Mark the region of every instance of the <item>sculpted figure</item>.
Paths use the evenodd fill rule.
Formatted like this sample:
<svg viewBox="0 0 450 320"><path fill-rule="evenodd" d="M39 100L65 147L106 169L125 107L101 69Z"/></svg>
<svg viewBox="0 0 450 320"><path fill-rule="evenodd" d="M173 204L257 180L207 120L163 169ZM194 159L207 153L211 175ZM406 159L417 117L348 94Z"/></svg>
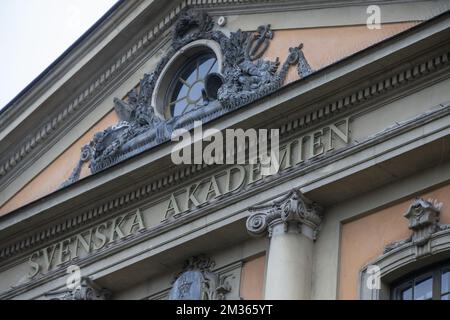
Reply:
<svg viewBox="0 0 450 320"><path fill-rule="evenodd" d="M94 150L93 158L91 164L91 170L94 172L101 170L107 160L141 146L152 146L170 136L163 120L158 117L149 103L153 89L154 83L154 74L145 74L140 84L140 90L134 89L128 93L126 101L116 98L114 100L114 108L121 121L116 125L112 126L101 132L96 133L93 138L91 144Z"/></svg>
<svg viewBox="0 0 450 320"><path fill-rule="evenodd" d="M239 77L239 81L243 87L244 90L253 90L258 89L261 85L266 84L273 80L273 76L275 75L279 65L279 60L278 57L274 63L269 61L258 59L255 64L249 60L245 60L238 65L242 71L242 75Z"/></svg>

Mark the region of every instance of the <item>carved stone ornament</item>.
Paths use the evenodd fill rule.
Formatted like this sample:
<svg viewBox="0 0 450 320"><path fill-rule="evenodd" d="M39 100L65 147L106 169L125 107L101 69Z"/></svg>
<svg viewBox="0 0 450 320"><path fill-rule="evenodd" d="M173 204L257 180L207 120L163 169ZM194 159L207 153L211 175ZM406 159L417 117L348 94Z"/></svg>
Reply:
<svg viewBox="0 0 450 320"><path fill-rule="evenodd" d="M231 291L231 287L226 278L220 280L218 275L210 270L216 265L210 258L203 256L196 257L193 257L187 261L181 273L176 277L169 294L169 300L225 300L225 294Z"/></svg>
<svg viewBox="0 0 450 320"><path fill-rule="evenodd" d="M273 32L270 28L270 24L267 25L259 26L256 34L251 35L246 47L246 59L253 61L261 57L267 49L269 45L269 41L273 38Z"/></svg>
<svg viewBox="0 0 450 320"><path fill-rule="evenodd" d="M54 300L107 300L112 296L109 290L100 287L88 277L82 277L81 281L79 286L72 289L66 289L54 291L51 291L45 294L49 299Z"/></svg>
<svg viewBox="0 0 450 320"><path fill-rule="evenodd" d="M260 59L268 47L274 34L269 25L260 26L256 33L240 31L232 32L228 38L223 32L213 29L213 20L204 12L196 10L182 10L172 33L172 46L150 74L145 74L138 89L132 89L124 100L114 98L114 108L120 119L119 123L95 134L91 142L83 148L81 157L71 176L62 186L66 186L78 180L83 163L90 161L90 172L95 173L169 140L173 131L179 128L191 129L195 121L207 122L274 92L283 85L290 66L300 63L299 68L302 77L312 72L301 50L303 45L289 49L289 54L286 60L281 66L278 58L274 61ZM217 90L208 94L216 99L208 104L167 120L160 118L155 112L151 103L156 83L164 68L170 60L183 46L200 39L212 40L218 43L223 55L222 73L210 78L215 84L207 87Z"/></svg>
<svg viewBox="0 0 450 320"><path fill-rule="evenodd" d="M417 198L410 206L406 213L403 216L409 220L409 229L412 230L412 234L409 238L391 243L384 248L384 253L391 251L403 245L412 243L416 248L416 256L422 256L430 253L430 245L429 247L431 236L437 232L449 228L449 225L443 225L439 224L440 215L440 211L443 205L442 203L432 199L425 200L421 198Z"/></svg>
<svg viewBox="0 0 450 320"><path fill-rule="evenodd" d="M270 237L272 234L272 227L280 223L284 224L285 232L290 224L294 224L298 226L305 225L309 227L313 232L312 239L315 240L323 217L323 209L316 203L308 199L298 190L292 190L286 195L279 199L274 201L267 205L258 206L250 208L249 211L253 213L248 218L246 224L247 229L250 234L258 236L265 235L267 231Z"/></svg>

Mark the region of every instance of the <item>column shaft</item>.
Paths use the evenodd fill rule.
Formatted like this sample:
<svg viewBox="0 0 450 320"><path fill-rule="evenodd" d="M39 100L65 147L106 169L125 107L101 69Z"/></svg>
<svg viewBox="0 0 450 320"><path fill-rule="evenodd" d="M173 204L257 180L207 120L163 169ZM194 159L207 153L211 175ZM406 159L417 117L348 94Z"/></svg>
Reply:
<svg viewBox="0 0 450 320"><path fill-rule="evenodd" d="M289 226L286 232L284 224L279 224L273 227L268 256L265 289L265 298L273 300L284 299L290 300L305 299L310 299L312 267L313 241L304 235L300 233L296 226Z"/></svg>

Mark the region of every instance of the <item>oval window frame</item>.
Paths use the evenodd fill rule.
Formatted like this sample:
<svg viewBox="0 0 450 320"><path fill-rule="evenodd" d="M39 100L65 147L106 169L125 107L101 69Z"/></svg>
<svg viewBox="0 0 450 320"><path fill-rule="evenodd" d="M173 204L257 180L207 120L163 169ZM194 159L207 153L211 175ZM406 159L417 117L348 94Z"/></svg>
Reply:
<svg viewBox="0 0 450 320"><path fill-rule="evenodd" d="M218 66L218 72L222 75L223 65L223 55L219 44L212 40L201 39L192 42L183 47L172 56L162 71L161 74L156 83L154 93L152 97L152 106L154 106L155 113L161 118L167 120L172 117L170 109L166 103L166 99L168 95L168 91L171 90L171 85L173 81L173 77L177 75L179 70L195 56L200 55L205 52L211 52L215 54Z"/></svg>

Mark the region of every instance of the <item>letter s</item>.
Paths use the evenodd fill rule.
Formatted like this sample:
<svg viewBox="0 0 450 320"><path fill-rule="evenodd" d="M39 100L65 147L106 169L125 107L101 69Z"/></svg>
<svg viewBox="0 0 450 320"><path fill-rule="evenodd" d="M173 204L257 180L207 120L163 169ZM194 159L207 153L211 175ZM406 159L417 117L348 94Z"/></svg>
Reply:
<svg viewBox="0 0 450 320"><path fill-rule="evenodd" d="M101 248L105 245L106 241L107 241L106 236L102 231L103 229L104 231L107 227L106 223L101 223L97 228L95 232L95 235L96 239L100 240L100 244L96 245L98 244L94 243L94 249L96 249L96 250Z"/></svg>

